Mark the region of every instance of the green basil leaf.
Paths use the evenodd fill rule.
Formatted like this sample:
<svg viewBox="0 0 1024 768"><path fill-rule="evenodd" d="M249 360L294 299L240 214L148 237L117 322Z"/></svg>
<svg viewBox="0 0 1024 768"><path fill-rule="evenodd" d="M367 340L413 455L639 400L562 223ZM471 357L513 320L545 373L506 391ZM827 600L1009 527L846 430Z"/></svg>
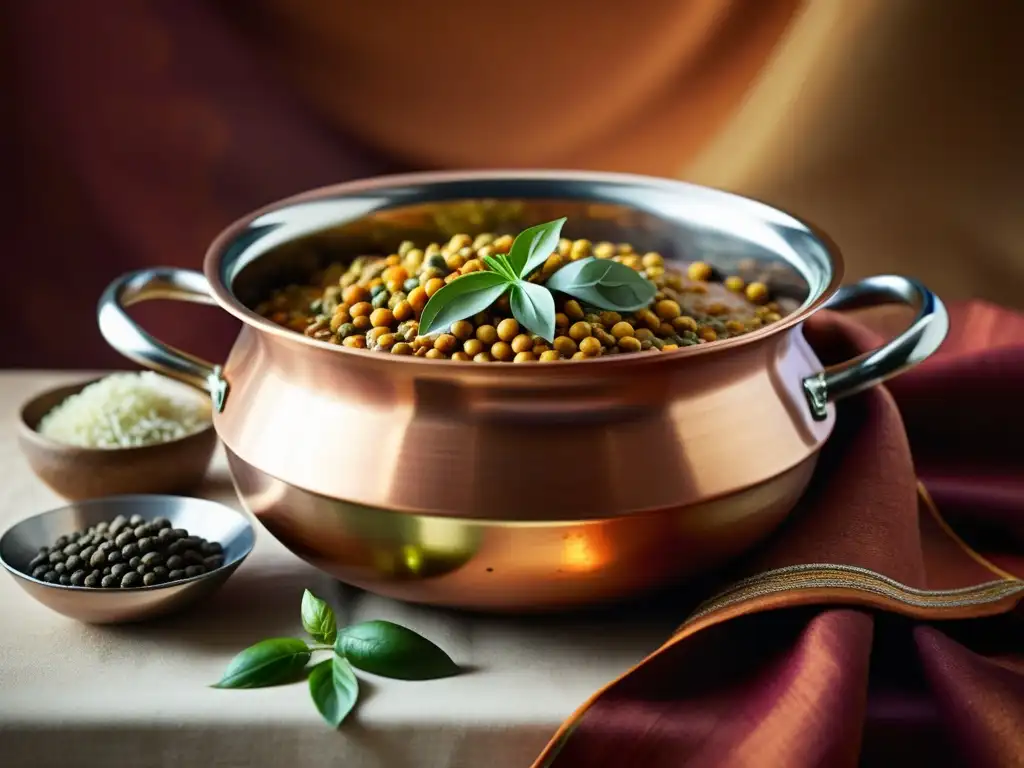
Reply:
<svg viewBox="0 0 1024 768"><path fill-rule="evenodd" d="M648 306L653 299L657 289L653 284L632 268L614 261L592 258L572 262L558 270L544 283L548 289L568 294L599 310L632 311Z"/></svg>
<svg viewBox="0 0 1024 768"><path fill-rule="evenodd" d="M301 601L301 616L304 629L311 637L319 643L328 644L333 644L336 638L337 630L335 613L327 603L313 595L309 590L305 590Z"/></svg>
<svg viewBox="0 0 1024 768"><path fill-rule="evenodd" d="M506 261L504 261L495 256L483 256L483 260L491 270L506 277L510 280L517 280L516 276L511 270Z"/></svg>
<svg viewBox="0 0 1024 768"><path fill-rule="evenodd" d="M519 280L512 288L510 299L510 305L513 315L520 324L530 331L540 336L549 342L554 340L555 317L556 311L553 295L545 286Z"/></svg>
<svg viewBox="0 0 1024 768"><path fill-rule="evenodd" d="M419 331L420 335L426 335L447 329L452 323L469 317L490 307L508 288L510 281L503 275L497 272L484 270L470 273L462 276L441 288L431 297L421 313Z"/></svg>
<svg viewBox="0 0 1024 768"><path fill-rule="evenodd" d="M357 668L375 674L396 679L421 680L450 676L459 673L459 668L445 652L430 641L409 629L389 621L373 620L340 629L334 650Z"/></svg>
<svg viewBox="0 0 1024 768"><path fill-rule="evenodd" d="M524 279L537 268L542 265L551 254L557 249L561 230L567 218L563 218L526 229L516 237L509 251L508 260L512 268L517 276Z"/></svg>
<svg viewBox="0 0 1024 768"><path fill-rule="evenodd" d="M334 656L315 665L309 674L309 686L311 697L324 720L333 728L337 728L354 707L358 698L358 682L348 661L338 656Z"/></svg>
<svg viewBox="0 0 1024 768"><path fill-rule="evenodd" d="M275 638L261 641L239 653L229 664L221 680L212 687L228 689L257 688L271 686L296 680L310 658L311 653L305 641L294 638Z"/></svg>

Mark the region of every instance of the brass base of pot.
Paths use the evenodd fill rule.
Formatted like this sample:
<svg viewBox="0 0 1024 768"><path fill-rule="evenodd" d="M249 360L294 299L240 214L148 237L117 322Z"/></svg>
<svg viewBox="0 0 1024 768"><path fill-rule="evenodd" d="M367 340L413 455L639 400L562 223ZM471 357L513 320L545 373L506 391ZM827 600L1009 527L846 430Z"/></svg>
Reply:
<svg viewBox="0 0 1024 768"><path fill-rule="evenodd" d="M490 611L531 611L583 606L621 599L661 587L725 563L767 536L791 511L808 483L816 462L816 453L786 472L751 488L697 505L599 520L524 522L461 519L422 515L364 506L322 496L289 485L251 466L228 449L228 460L240 500L288 550L342 581L382 595L411 602Z"/></svg>

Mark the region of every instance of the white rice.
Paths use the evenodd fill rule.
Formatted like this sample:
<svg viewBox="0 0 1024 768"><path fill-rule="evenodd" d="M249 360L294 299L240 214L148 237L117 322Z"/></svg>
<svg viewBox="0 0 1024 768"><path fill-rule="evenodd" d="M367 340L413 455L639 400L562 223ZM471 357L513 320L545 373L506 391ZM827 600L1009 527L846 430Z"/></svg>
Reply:
<svg viewBox="0 0 1024 768"><path fill-rule="evenodd" d="M70 396L44 416L38 426L39 433L54 440L71 445L96 448L115 448L136 447L175 440L196 432L207 426L211 420L211 405L192 388L152 372L113 374L84 388L80 393Z"/></svg>

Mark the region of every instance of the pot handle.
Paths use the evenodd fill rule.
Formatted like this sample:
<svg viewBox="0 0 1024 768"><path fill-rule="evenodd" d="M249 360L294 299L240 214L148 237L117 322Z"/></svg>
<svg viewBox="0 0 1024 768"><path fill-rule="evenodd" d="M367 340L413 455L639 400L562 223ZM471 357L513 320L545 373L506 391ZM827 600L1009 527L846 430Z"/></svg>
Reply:
<svg viewBox="0 0 1024 768"><path fill-rule="evenodd" d="M223 379L221 367L158 341L130 318L125 309L135 304L154 299L176 300L211 305L216 304L205 276L197 271L164 267L128 272L112 282L103 293L97 306L97 317L101 334L112 347L126 357L143 366L160 372L209 392L216 410L222 410L227 393L227 382Z"/></svg>
<svg viewBox="0 0 1024 768"><path fill-rule="evenodd" d="M916 316L909 328L881 348L828 368L803 380L803 388L814 419L820 421L827 417L829 403L865 390L920 363L934 353L945 339L949 326L948 313L942 301L916 279L893 275L868 277L852 285L841 287L825 306L830 309L848 309L890 303L904 303L916 308Z"/></svg>

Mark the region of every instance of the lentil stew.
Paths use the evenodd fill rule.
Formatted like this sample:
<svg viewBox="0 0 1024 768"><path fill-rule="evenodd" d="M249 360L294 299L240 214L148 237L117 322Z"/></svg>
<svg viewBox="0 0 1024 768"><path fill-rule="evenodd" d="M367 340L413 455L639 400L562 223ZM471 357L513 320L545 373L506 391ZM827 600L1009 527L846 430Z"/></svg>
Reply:
<svg viewBox="0 0 1024 768"><path fill-rule="evenodd" d="M657 252L638 253L630 244L561 239L557 249L529 279L542 284L567 263L589 257L610 259L632 268L654 284L656 292L650 306L631 312L599 311L563 294L556 294L555 337L551 343L525 330L511 314L507 293L483 313L452 323L446 332L425 336L419 334L419 318L431 296L460 276L485 269L484 258L509 251L514 237L487 233L478 235L456 234L445 243L430 243L423 247L405 240L393 254L360 255L348 264L338 260L311 276L306 284L293 284L277 290L255 308L258 313L283 327L329 343L386 353L475 362L544 362L588 359L608 355L672 350L739 336L781 319L791 309L784 300L776 300L766 282L748 282L739 275L722 275L705 261L682 263L666 260Z"/></svg>

